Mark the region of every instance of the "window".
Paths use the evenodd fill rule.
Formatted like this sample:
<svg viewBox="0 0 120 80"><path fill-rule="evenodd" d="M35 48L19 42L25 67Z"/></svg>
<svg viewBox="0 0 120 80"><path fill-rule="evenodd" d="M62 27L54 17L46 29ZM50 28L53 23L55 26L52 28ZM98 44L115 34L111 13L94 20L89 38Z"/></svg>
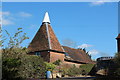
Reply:
<svg viewBox="0 0 120 80"><path fill-rule="evenodd" d="M35 55L40 56L40 52L35 52Z"/></svg>

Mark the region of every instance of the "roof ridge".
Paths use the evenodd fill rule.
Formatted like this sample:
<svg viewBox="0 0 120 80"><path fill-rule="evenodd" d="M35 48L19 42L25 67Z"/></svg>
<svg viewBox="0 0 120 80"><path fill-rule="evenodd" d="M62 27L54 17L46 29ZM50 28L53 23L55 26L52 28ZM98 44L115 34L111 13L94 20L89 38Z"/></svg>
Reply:
<svg viewBox="0 0 120 80"><path fill-rule="evenodd" d="M51 44L49 32L48 23L44 23L46 24L46 30L48 38L48 40L49 48L52 49Z"/></svg>

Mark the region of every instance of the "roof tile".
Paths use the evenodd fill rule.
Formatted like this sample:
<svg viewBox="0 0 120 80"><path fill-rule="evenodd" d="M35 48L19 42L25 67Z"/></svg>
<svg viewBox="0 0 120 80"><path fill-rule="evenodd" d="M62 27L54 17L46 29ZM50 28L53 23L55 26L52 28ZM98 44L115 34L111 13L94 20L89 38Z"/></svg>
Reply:
<svg viewBox="0 0 120 80"><path fill-rule="evenodd" d="M76 49L65 46L63 46L64 49L66 53L68 53L69 56L75 61L86 63L94 63L90 58L84 51L80 49Z"/></svg>
<svg viewBox="0 0 120 80"><path fill-rule="evenodd" d="M32 41L28 47L28 49L32 52L36 51L49 50L54 50L63 52L62 46L61 46L54 33L50 24L46 23L48 24L48 33L47 30L46 24L42 24L40 28L36 34ZM50 43L49 43L48 38L51 38L50 39ZM51 48L49 47L51 44ZM49 37L48 36L49 33Z"/></svg>

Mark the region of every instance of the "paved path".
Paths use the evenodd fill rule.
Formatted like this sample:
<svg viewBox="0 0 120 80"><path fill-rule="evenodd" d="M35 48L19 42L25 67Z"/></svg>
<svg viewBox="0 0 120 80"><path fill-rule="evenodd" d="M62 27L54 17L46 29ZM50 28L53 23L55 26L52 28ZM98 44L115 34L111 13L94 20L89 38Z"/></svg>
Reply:
<svg viewBox="0 0 120 80"><path fill-rule="evenodd" d="M87 79L88 80L92 80L96 78L97 77L65 77L61 79L75 79L86 80Z"/></svg>

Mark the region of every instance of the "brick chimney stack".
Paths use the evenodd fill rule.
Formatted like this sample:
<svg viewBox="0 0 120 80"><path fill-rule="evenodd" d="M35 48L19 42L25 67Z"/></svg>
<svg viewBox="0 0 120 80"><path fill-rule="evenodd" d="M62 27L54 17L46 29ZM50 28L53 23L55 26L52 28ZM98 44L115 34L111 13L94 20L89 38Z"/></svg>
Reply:
<svg viewBox="0 0 120 80"><path fill-rule="evenodd" d="M117 43L117 49L119 53L120 51L120 35L119 33L117 39L116 37Z"/></svg>

